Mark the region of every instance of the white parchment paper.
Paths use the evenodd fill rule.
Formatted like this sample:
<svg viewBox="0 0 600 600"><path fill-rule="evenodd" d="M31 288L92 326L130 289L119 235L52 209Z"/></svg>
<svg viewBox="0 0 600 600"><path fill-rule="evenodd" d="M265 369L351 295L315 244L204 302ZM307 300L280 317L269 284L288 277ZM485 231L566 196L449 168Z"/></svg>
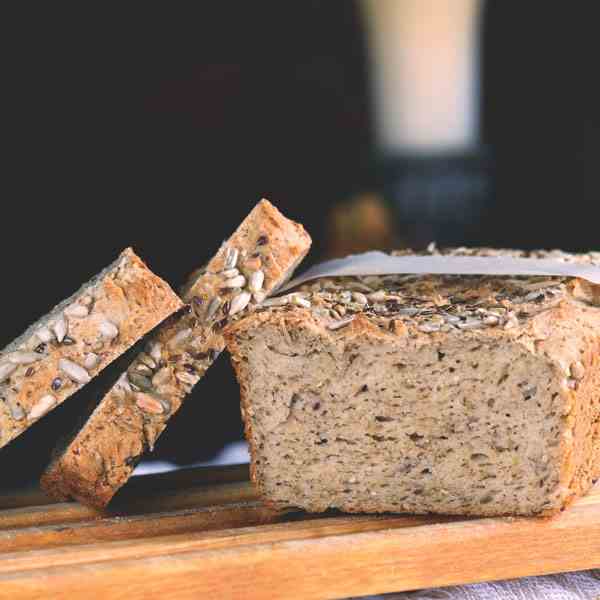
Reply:
<svg viewBox="0 0 600 600"><path fill-rule="evenodd" d="M286 291L308 281L322 277L403 274L493 275L506 276L522 275L537 276L562 276L582 278L594 284L600 285L600 265L576 263L550 259L518 258L503 256L494 257L472 256L444 256L440 255L422 256L411 255L401 256L393 256L377 251L369 252L324 262L311 268L285 285L280 291Z"/></svg>

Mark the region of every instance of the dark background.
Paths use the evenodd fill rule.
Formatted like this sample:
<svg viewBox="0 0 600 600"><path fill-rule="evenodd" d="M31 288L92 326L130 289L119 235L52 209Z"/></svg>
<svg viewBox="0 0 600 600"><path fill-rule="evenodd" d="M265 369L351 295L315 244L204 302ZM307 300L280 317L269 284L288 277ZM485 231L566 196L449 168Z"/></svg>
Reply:
<svg viewBox="0 0 600 600"><path fill-rule="evenodd" d="M357 4L349 0L308 1L296 2L232 2L181 4L124 3L91 7L27 6L3 17L4 50L2 136L3 153L0 250L3 260L0 348L112 260L124 246L132 245L155 271L176 287L194 267L204 263L261 196L268 197L287 215L304 223L314 238L313 262L325 253L329 207L358 191L376 189L377 177L371 168L375 150L369 92L366 41ZM599 249L596 216L598 127L585 112L590 100L585 84L594 72L584 70L583 34L571 39L573 17L579 20L582 4L563 6L561 15L552 16L546 2L493 2L486 4L482 34L482 132L492 160L492 190L471 243L525 247L559 247L572 250ZM157 455L183 462L210 457L227 440L241 436L237 387L226 355L222 357L174 419L157 447ZM46 462L53 439L86 396L80 393L0 454L5 482L25 471L24 464ZM445 238L463 244L450 229Z"/></svg>

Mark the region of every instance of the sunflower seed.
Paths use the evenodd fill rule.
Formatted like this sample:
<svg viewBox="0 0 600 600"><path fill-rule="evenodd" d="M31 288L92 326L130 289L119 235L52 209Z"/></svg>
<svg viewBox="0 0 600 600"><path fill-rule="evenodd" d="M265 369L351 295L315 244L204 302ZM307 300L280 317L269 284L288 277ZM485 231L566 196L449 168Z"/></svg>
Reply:
<svg viewBox="0 0 600 600"><path fill-rule="evenodd" d="M100 362L100 358L97 354L93 353L87 353L84 358L83 365L87 370L91 370L95 368Z"/></svg>
<svg viewBox="0 0 600 600"><path fill-rule="evenodd" d="M141 352L138 356L138 361L142 363L152 370L156 369L157 365L153 358L146 353L145 352Z"/></svg>
<svg viewBox="0 0 600 600"><path fill-rule="evenodd" d="M386 300L387 296L387 293L383 290L379 290L371 294L369 294L368 299L373 302L378 302Z"/></svg>
<svg viewBox="0 0 600 600"><path fill-rule="evenodd" d="M39 329L38 329L35 334L42 343L47 343L51 342L54 338L54 334L47 327L43 327Z"/></svg>
<svg viewBox="0 0 600 600"><path fill-rule="evenodd" d="M77 383L84 384L89 382L91 378L87 371L83 367L72 361L63 358L59 360L58 367L60 371L61 371Z"/></svg>
<svg viewBox="0 0 600 600"><path fill-rule="evenodd" d="M156 363L160 363L162 356L162 344L156 341L150 341L146 346L146 350L149 355Z"/></svg>
<svg viewBox="0 0 600 600"><path fill-rule="evenodd" d="M298 295L294 295L291 299L292 303L298 306L306 308L310 308L312 305L310 301L303 297Z"/></svg>
<svg viewBox="0 0 600 600"><path fill-rule="evenodd" d="M22 364L24 365L31 364L40 360L44 357L42 354L36 352L16 351L8 355L8 359L11 363L19 365Z"/></svg>
<svg viewBox="0 0 600 600"><path fill-rule="evenodd" d="M493 326L491 327L498 325L498 324L500 320L498 316L494 315L488 315L483 318L483 323L488 326Z"/></svg>
<svg viewBox="0 0 600 600"><path fill-rule="evenodd" d="M368 298L363 293L355 291L352 294L353 299L359 304L364 306L368 304Z"/></svg>
<svg viewBox="0 0 600 600"><path fill-rule="evenodd" d="M152 385L149 378L141 374L133 372L128 372L128 378L129 382L141 390L148 391L152 389Z"/></svg>
<svg viewBox="0 0 600 600"><path fill-rule="evenodd" d="M153 375L153 371L147 365L143 364L138 364L135 368L136 372L140 373L146 376L151 376Z"/></svg>
<svg viewBox="0 0 600 600"><path fill-rule="evenodd" d="M175 373L175 377L180 381L183 383L190 385L195 385L197 381L197 377L185 371L182 371Z"/></svg>
<svg viewBox="0 0 600 600"><path fill-rule="evenodd" d="M436 323L423 323L419 325L418 326L419 331L423 332L428 333L438 332L440 330L441 326L440 324Z"/></svg>
<svg viewBox="0 0 600 600"><path fill-rule="evenodd" d="M100 323L99 328L100 333L102 337L108 340L115 339L119 334L119 330L117 326L113 323L107 320L105 320Z"/></svg>
<svg viewBox="0 0 600 600"><path fill-rule="evenodd" d="M289 296L284 296L280 297L272 298L267 299L262 302L262 306L265 307L284 306L288 304L290 300Z"/></svg>
<svg viewBox="0 0 600 600"><path fill-rule="evenodd" d="M330 330L334 331L342 328L348 325L354 320L354 316L334 322L331 323L326 327Z"/></svg>
<svg viewBox="0 0 600 600"><path fill-rule="evenodd" d="M222 302L219 297L214 297L211 301L208 307L206 315L206 320L208 321L212 319L216 314L221 306Z"/></svg>
<svg viewBox="0 0 600 600"><path fill-rule="evenodd" d="M223 270L221 274L227 279L229 279L238 276L240 273L238 269L235 268L231 269Z"/></svg>
<svg viewBox="0 0 600 600"><path fill-rule="evenodd" d="M23 419L25 416L25 412L19 403L15 403L10 402L8 403L10 412L13 419L18 420L16 421Z"/></svg>
<svg viewBox="0 0 600 600"><path fill-rule="evenodd" d="M116 388L126 392L130 392L133 390L132 389L128 380L128 376L127 373L123 373L119 378L116 383L115 386Z"/></svg>
<svg viewBox="0 0 600 600"><path fill-rule="evenodd" d="M570 373L572 378L576 380L582 380L585 375L585 367L581 361L576 361L571 364L570 369Z"/></svg>
<svg viewBox="0 0 600 600"><path fill-rule="evenodd" d="M444 320L448 323L455 324L462 322L460 318L454 315L446 314L444 314L443 316Z"/></svg>
<svg viewBox="0 0 600 600"><path fill-rule="evenodd" d="M169 367L163 367L153 376L152 381L153 386L157 387L165 383L169 380L171 376L171 372Z"/></svg>
<svg viewBox="0 0 600 600"><path fill-rule="evenodd" d="M155 398L161 403L164 412L170 412L171 410L171 403L167 399L162 396L155 396Z"/></svg>
<svg viewBox="0 0 600 600"><path fill-rule="evenodd" d="M407 316L413 316L419 313L419 309L415 308L407 307L405 308L401 308L396 311L395 311L398 315Z"/></svg>
<svg viewBox="0 0 600 600"><path fill-rule="evenodd" d="M62 384L63 383L61 378L58 377L52 380L51 386L52 390L57 391L61 388Z"/></svg>
<svg viewBox="0 0 600 600"><path fill-rule="evenodd" d="M87 307L80 304L73 304L68 307L64 310L64 314L69 317L78 318L83 318L89 315L89 310Z"/></svg>
<svg viewBox="0 0 600 600"><path fill-rule="evenodd" d="M243 288L246 284L246 279L243 275L239 275L230 279L226 279L221 285L221 288L229 289L230 288Z"/></svg>
<svg viewBox="0 0 600 600"><path fill-rule="evenodd" d="M35 404L33 406L27 416L28 420L34 420L39 418L48 412L56 403L56 398L51 395L45 395Z"/></svg>
<svg viewBox="0 0 600 600"><path fill-rule="evenodd" d="M177 332L173 337L169 340L168 345L172 349L182 345L189 340L193 333L191 328L187 328Z"/></svg>
<svg viewBox="0 0 600 600"><path fill-rule="evenodd" d="M367 285L359 281L349 282L349 287L353 290L363 292L368 294L373 293L373 289Z"/></svg>
<svg viewBox="0 0 600 600"><path fill-rule="evenodd" d="M250 301L251 297L250 292L243 291L232 299L229 311L229 316L233 316L247 307Z"/></svg>
<svg viewBox="0 0 600 600"><path fill-rule="evenodd" d="M62 314L59 318L51 327L55 335L58 342L61 343L67 334L68 330L68 326L67 322Z"/></svg>
<svg viewBox="0 0 600 600"><path fill-rule="evenodd" d="M161 403L154 397L148 394L141 392L135 393L136 404L139 408L145 412L153 414L163 414L163 407Z"/></svg>
<svg viewBox="0 0 600 600"><path fill-rule="evenodd" d="M17 369L17 365L9 362L4 363L0 364L0 383L8 379L11 374Z"/></svg>
<svg viewBox="0 0 600 600"><path fill-rule="evenodd" d="M224 266L225 269L232 269L236 267L239 255L239 251L233 247L229 247L226 252Z"/></svg>
<svg viewBox="0 0 600 600"><path fill-rule="evenodd" d="M264 282L265 276L263 271L259 270L251 274L250 277L248 287L251 292L258 292L262 290Z"/></svg>
<svg viewBox="0 0 600 600"><path fill-rule="evenodd" d="M544 293L540 291L534 291L529 293L524 297L522 299L523 302L531 302L544 297Z"/></svg>

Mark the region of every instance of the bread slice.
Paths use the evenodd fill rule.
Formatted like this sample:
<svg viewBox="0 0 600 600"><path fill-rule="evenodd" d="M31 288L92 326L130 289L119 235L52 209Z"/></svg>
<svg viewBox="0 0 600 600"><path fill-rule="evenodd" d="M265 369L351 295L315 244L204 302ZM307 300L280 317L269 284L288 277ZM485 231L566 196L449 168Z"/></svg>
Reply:
<svg viewBox="0 0 600 600"><path fill-rule="evenodd" d="M173 316L154 333L143 351L114 386L103 398L84 426L52 462L42 477L41 486L51 496L58 499L74 498L84 503L100 507L105 506L131 475L140 457L153 446L169 419L224 348L223 329L231 319L247 311L253 311L264 298L284 283L308 251L311 241L302 226L287 219L270 203L263 199L252 211L229 240L225 242L207 266L194 274L183 292L184 300L190 303L187 312Z"/></svg>
<svg viewBox="0 0 600 600"><path fill-rule="evenodd" d="M151 272L132 249L126 249L112 264L51 311L0 352L0 447L4 446L24 431L32 424L73 394L156 325L182 306L182 302L167 283Z"/></svg>
<svg viewBox="0 0 600 600"><path fill-rule="evenodd" d="M293 506L316 512L334 508L349 512L399 512L471 515L551 515L588 490L600 472L600 289L581 280L556 277L398 276L325 279L306 285L296 293L270 301L226 330L226 340L240 385L246 433L251 449L253 478L266 501L278 506ZM538 256L590 262L592 256L552 253Z"/></svg>

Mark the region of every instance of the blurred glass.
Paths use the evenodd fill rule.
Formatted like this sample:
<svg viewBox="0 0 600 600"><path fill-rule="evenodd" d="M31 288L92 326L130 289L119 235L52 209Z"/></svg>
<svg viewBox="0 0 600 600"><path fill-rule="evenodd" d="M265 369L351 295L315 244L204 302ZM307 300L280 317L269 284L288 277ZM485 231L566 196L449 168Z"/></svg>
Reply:
<svg viewBox="0 0 600 600"><path fill-rule="evenodd" d="M410 245L420 247L433 240L443 244L465 244L472 238L489 190L488 178L489 163L479 135L479 44L482 0L364 0L363 5L371 58L370 74L376 130L376 160L382 194L395 211L398 235Z"/></svg>

